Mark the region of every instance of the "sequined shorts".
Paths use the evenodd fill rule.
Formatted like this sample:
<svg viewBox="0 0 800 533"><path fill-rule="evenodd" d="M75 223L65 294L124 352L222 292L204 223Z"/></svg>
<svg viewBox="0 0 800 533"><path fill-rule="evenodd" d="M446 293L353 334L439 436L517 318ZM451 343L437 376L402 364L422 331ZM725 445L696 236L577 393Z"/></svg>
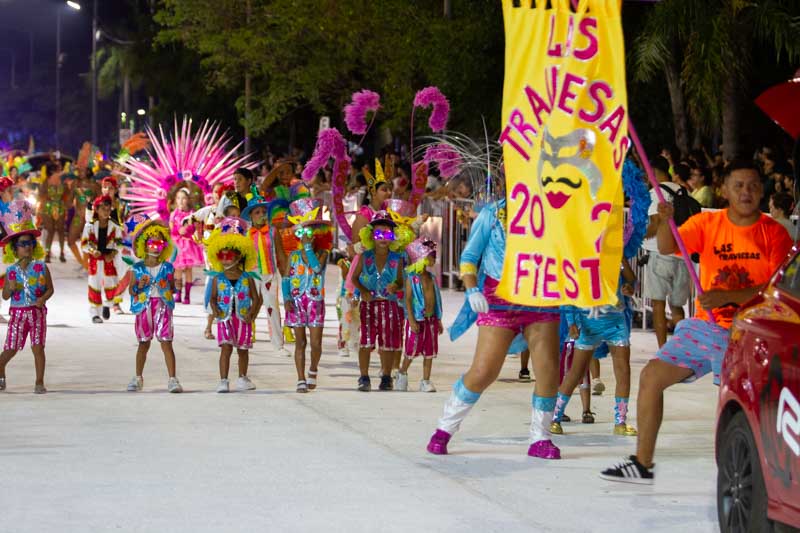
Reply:
<svg viewBox="0 0 800 533"><path fill-rule="evenodd" d="M6 339L4 346L4 350L20 350L24 348L28 336L30 336L32 346L45 345L47 327L46 322L47 308L31 306L29 307L11 307Z"/></svg>
<svg viewBox="0 0 800 533"><path fill-rule="evenodd" d="M530 307L513 304L496 295L495 292L499 282L488 276L485 280L483 292L489 304L489 312L479 314L476 322L478 326L488 326L509 329L520 334L530 325L538 323L558 321L560 317L559 307Z"/></svg>

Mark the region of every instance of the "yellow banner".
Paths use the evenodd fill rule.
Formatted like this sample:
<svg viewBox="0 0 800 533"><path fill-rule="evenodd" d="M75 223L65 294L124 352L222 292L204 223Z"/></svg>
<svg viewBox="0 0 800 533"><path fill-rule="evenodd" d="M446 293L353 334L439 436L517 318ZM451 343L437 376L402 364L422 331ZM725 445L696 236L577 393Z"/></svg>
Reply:
<svg viewBox="0 0 800 533"><path fill-rule="evenodd" d="M573 13L568 0L503 0L506 43L502 133L499 140L503 146L507 189L507 239L504 267L497 293L511 302L526 305L571 304L584 307L615 303L622 251L623 215L622 163L629 146L624 46L620 15L621 0L582 0Z"/></svg>

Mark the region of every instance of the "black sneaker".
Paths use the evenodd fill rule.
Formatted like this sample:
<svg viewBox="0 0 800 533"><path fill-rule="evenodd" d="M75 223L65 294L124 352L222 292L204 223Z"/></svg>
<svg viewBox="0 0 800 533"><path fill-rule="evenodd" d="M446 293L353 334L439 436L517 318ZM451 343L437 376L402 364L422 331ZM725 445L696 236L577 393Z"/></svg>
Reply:
<svg viewBox="0 0 800 533"><path fill-rule="evenodd" d="M110 319L110 308L106 306L103 306L102 311L102 318L106 320Z"/></svg>
<svg viewBox="0 0 800 533"><path fill-rule="evenodd" d="M369 376L361 376L358 380L358 391L367 392L371 390L371 382Z"/></svg>
<svg viewBox="0 0 800 533"><path fill-rule="evenodd" d="M389 391L393 390L393 381L391 375L382 375L380 383L379 390L384 391Z"/></svg>
<svg viewBox="0 0 800 533"><path fill-rule="evenodd" d="M606 480L612 481L651 485L654 483L654 466L649 468L642 465L637 459L635 455L631 455L629 458L611 468L605 470L600 473L600 477Z"/></svg>
<svg viewBox="0 0 800 533"><path fill-rule="evenodd" d="M530 382L531 380L531 375L529 369L525 368L521 370L520 370L518 378L520 382Z"/></svg>

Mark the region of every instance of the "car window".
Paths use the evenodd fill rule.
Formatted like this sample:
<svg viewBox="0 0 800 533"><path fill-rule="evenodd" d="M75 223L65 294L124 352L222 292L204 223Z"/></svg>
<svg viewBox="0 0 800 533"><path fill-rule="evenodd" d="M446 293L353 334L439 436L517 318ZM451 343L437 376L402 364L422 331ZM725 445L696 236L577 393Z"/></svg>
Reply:
<svg viewBox="0 0 800 533"><path fill-rule="evenodd" d="M778 288L786 291L796 298L800 300L800 254L797 254L786 267L783 275L777 285Z"/></svg>

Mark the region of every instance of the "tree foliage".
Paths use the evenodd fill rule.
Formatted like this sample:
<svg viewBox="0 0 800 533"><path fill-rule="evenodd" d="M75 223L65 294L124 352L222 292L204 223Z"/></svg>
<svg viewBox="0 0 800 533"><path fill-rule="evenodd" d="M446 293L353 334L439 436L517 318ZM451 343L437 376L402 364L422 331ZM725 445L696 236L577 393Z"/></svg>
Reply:
<svg viewBox="0 0 800 533"><path fill-rule="evenodd" d="M155 18L162 27L156 41L162 45L180 43L200 55L205 75L204 82L209 89L236 89L238 114L244 120L243 76L248 72L253 84L247 127L257 137L299 109L309 108L316 113L337 116L353 91L367 87L382 94L381 121L394 129L407 129L414 92L427 85L438 85L454 102L451 126L478 131L481 113L496 126L499 122L502 75L502 40L496 38L502 31L502 19L498 3L475 0L461 4L453 19L444 19L439 2L424 0L325 0L301 3L291 0L166 0Z"/></svg>

